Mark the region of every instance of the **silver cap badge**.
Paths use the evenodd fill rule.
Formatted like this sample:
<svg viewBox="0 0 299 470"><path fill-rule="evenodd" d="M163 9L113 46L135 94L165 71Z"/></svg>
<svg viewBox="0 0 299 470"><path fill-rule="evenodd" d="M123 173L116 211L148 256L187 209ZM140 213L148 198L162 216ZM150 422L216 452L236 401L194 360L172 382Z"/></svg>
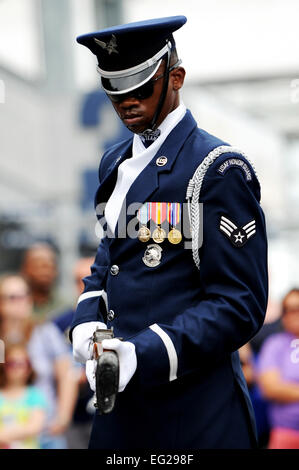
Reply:
<svg viewBox="0 0 299 470"><path fill-rule="evenodd" d="M114 34L112 34L112 36L109 42L107 43L96 38L94 38L94 41L101 47L108 52L109 56L113 52L118 54L116 38Z"/></svg>

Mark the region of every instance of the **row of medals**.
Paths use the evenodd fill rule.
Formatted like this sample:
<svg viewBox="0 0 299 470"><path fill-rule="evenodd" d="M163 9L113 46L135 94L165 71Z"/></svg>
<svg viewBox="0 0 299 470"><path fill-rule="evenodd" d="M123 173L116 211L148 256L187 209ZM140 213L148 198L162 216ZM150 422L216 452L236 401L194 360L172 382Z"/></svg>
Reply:
<svg viewBox="0 0 299 470"><path fill-rule="evenodd" d="M181 232L177 229L173 227L169 232L168 235L164 229L158 225L155 229L152 234L150 230L147 226L143 225L139 228L138 235L138 239L142 242L146 242L150 240L151 237L156 243L161 243L167 238L171 244L177 244L181 242L182 238L182 236Z"/></svg>

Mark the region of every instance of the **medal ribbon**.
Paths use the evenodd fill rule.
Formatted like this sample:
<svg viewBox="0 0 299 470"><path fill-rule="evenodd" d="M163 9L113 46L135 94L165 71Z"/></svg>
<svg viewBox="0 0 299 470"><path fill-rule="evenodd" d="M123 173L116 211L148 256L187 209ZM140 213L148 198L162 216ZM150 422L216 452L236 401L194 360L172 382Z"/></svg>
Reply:
<svg viewBox="0 0 299 470"><path fill-rule="evenodd" d="M181 219L181 205L180 203L176 203L176 224L179 224Z"/></svg>
<svg viewBox="0 0 299 470"><path fill-rule="evenodd" d="M157 209L156 210L156 216L157 220L156 221L157 225L161 225L161 204L162 203L158 202L156 204Z"/></svg>
<svg viewBox="0 0 299 470"><path fill-rule="evenodd" d="M167 205L167 220L170 225L171 225L171 204L173 203L168 202Z"/></svg>
<svg viewBox="0 0 299 470"><path fill-rule="evenodd" d="M179 203L169 203L170 205L170 209L169 220L172 227L174 227L180 222L181 214L181 204Z"/></svg>
<svg viewBox="0 0 299 470"><path fill-rule="evenodd" d="M149 203L146 203L142 205L142 207L138 210L138 214L137 217L140 222L142 225L146 225L149 219Z"/></svg>
<svg viewBox="0 0 299 470"><path fill-rule="evenodd" d="M149 221L151 219L152 211L152 207L150 202L148 202L147 204L146 202L147 208L147 215Z"/></svg>
<svg viewBox="0 0 299 470"><path fill-rule="evenodd" d="M165 221L167 213L167 204L164 202L158 202L158 211L157 209L158 215L157 220L157 224L160 225Z"/></svg>
<svg viewBox="0 0 299 470"><path fill-rule="evenodd" d="M160 226L165 220L167 216L167 203L163 202L152 202L148 204L152 205L151 206L151 210L150 217L156 224Z"/></svg>
<svg viewBox="0 0 299 470"><path fill-rule="evenodd" d="M157 208L157 203L155 202L151 202L149 203L150 205L150 218L157 224L156 220Z"/></svg>

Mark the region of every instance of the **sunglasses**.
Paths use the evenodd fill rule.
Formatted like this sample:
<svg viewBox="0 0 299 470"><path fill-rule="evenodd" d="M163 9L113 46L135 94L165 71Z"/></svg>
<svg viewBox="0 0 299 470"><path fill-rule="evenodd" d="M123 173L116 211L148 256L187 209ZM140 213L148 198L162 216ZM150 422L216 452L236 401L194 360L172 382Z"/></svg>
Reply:
<svg viewBox="0 0 299 470"><path fill-rule="evenodd" d="M164 73L150 80L140 87L135 89L130 92L122 94L111 94L107 93L110 100L114 103L119 103L128 97L133 97L139 100L143 100L149 98L153 95L155 82L164 77L167 73ZM169 68L169 73L180 65L181 59L173 65L173 66Z"/></svg>

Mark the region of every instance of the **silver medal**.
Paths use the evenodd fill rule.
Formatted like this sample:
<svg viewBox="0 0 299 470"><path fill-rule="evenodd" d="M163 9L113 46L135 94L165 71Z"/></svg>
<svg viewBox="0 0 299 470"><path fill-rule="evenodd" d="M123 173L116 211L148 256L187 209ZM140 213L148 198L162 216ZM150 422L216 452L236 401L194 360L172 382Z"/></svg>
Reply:
<svg viewBox="0 0 299 470"><path fill-rule="evenodd" d="M159 245L153 244L149 245L148 245L145 251L144 255L142 259L145 265L149 267L155 267L159 265L161 261L162 252L162 248Z"/></svg>

